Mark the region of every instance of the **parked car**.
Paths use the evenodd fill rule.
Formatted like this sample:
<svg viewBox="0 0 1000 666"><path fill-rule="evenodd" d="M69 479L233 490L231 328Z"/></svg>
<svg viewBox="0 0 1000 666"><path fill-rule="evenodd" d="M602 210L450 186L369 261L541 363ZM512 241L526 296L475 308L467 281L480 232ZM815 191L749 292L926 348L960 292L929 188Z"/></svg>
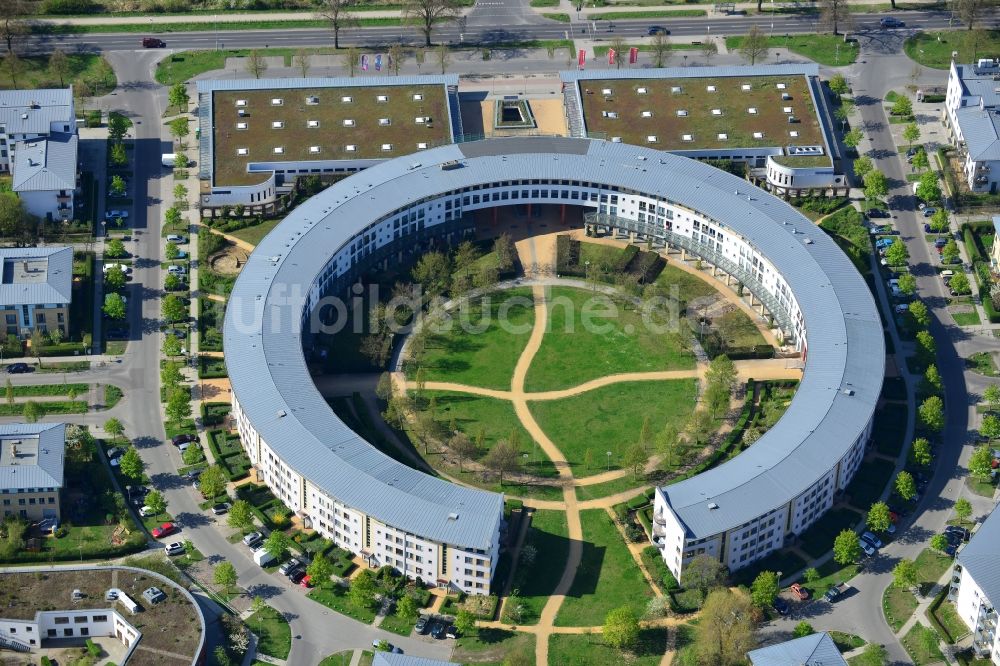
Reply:
<svg viewBox="0 0 1000 666"><path fill-rule="evenodd" d="M309 575L304 575L298 583L300 586L307 589L312 587L311 578Z"/></svg>
<svg viewBox="0 0 1000 666"><path fill-rule="evenodd" d="M165 545L164 549L166 553L166 555L170 556L182 554L184 551L184 547L182 542L176 541Z"/></svg>
<svg viewBox="0 0 1000 666"><path fill-rule="evenodd" d="M884 545L882 541L873 533L868 530L861 535L861 539L867 542L876 548L880 548Z"/></svg>
<svg viewBox="0 0 1000 666"><path fill-rule="evenodd" d="M964 539L961 534L955 532L951 532L945 531L944 535L947 539L949 544L956 546L962 543Z"/></svg>
<svg viewBox="0 0 1000 666"><path fill-rule="evenodd" d="M793 583L789 589L798 599L803 601L809 599L810 593L807 589L803 588L800 583Z"/></svg>
<svg viewBox="0 0 1000 666"><path fill-rule="evenodd" d="M186 339L187 335L187 331L183 329L178 329L170 329L165 331L165 335L172 335L180 340Z"/></svg>
<svg viewBox="0 0 1000 666"><path fill-rule="evenodd" d="M172 264L167 266L167 271L172 274L181 275L186 274L186 268L180 265Z"/></svg>
<svg viewBox="0 0 1000 666"><path fill-rule="evenodd" d="M191 447L192 443L193 442L187 442L178 446L178 448L179 452L183 455L185 453L187 449Z"/></svg>
<svg viewBox="0 0 1000 666"><path fill-rule="evenodd" d="M936 210L937 209L928 207L928 208L923 209L923 216L926 218L932 217L936 212Z"/></svg>
<svg viewBox="0 0 1000 666"><path fill-rule="evenodd" d="M387 641L383 641L379 639L374 639L372 642L372 648L378 649L381 644L384 643L388 651L394 653L402 653L402 651L399 647L392 644Z"/></svg>
<svg viewBox="0 0 1000 666"><path fill-rule="evenodd" d="M147 506L142 506L139 511L141 517L150 517L156 515L154 511L151 507Z"/></svg>
<svg viewBox="0 0 1000 666"><path fill-rule="evenodd" d="M827 590L827 591L824 595L825 598L832 603L836 601L843 596L851 587L844 582L840 582Z"/></svg>
<svg viewBox="0 0 1000 666"><path fill-rule="evenodd" d="M890 214L886 211L876 208L872 208L865 212L869 218L891 218Z"/></svg>
<svg viewBox="0 0 1000 666"><path fill-rule="evenodd" d="M945 528L945 534L952 533L957 534L964 541L968 541L970 537L970 531L964 527L952 525L950 525Z"/></svg>
<svg viewBox="0 0 1000 666"><path fill-rule="evenodd" d="M251 532L243 537L242 541L244 545L253 548L262 542L263 538L262 534L258 532Z"/></svg>
<svg viewBox="0 0 1000 666"><path fill-rule="evenodd" d="M19 362L17 363L13 363L7 366L6 371L10 374L18 374L29 373L34 369L26 363Z"/></svg>
<svg viewBox="0 0 1000 666"><path fill-rule="evenodd" d="M301 568L296 568L289 572L288 577L289 581L294 584L300 584L306 576L305 570Z"/></svg>
<svg viewBox="0 0 1000 666"><path fill-rule="evenodd" d="M142 596L151 604L156 604L166 599L167 597L165 593L159 588L154 586L143 591Z"/></svg>
<svg viewBox="0 0 1000 666"><path fill-rule="evenodd" d="M175 524L171 522L166 522L152 530L152 537L159 539L174 533L178 530L177 529Z"/></svg>
<svg viewBox="0 0 1000 666"><path fill-rule="evenodd" d="M158 38L150 37L143 38L141 43L143 48L166 48L166 43L162 40Z"/></svg>
<svg viewBox="0 0 1000 666"><path fill-rule="evenodd" d="M187 239L183 236L175 234L169 234L166 238L167 242L172 242L176 244L183 244L187 243Z"/></svg>
<svg viewBox="0 0 1000 666"><path fill-rule="evenodd" d="M301 566L301 562L297 558L292 557L285 562L279 567L278 571L283 575L287 575L293 570Z"/></svg>
<svg viewBox="0 0 1000 666"><path fill-rule="evenodd" d="M440 621L435 621L432 625L430 632L431 636L436 639L441 639L445 638L445 624Z"/></svg>
<svg viewBox="0 0 1000 666"><path fill-rule="evenodd" d="M458 638L459 633L457 629L454 625L448 625L445 631L446 638L454 639Z"/></svg>
<svg viewBox="0 0 1000 666"><path fill-rule="evenodd" d="M221 502L223 503L218 503L212 506L212 513L216 516L226 514L231 506L229 502Z"/></svg>
<svg viewBox="0 0 1000 666"><path fill-rule="evenodd" d="M789 614L790 608L788 604L785 600L780 597L776 597L773 603L773 607L776 612L780 615L785 616Z"/></svg>
<svg viewBox="0 0 1000 666"><path fill-rule="evenodd" d="M429 628L429 619L425 616L420 616L416 622L414 628L417 634L424 635L428 632Z"/></svg>
<svg viewBox="0 0 1000 666"><path fill-rule="evenodd" d="M864 540L860 540L860 546L865 555L871 557L875 555L877 551L871 544Z"/></svg>
<svg viewBox="0 0 1000 666"><path fill-rule="evenodd" d="M108 450L106 454L109 459L117 458L124 454L124 449L119 447L113 447Z"/></svg>
<svg viewBox="0 0 1000 666"><path fill-rule="evenodd" d="M940 237L935 240L934 244L936 248L942 249L948 243L948 238Z"/></svg>
<svg viewBox="0 0 1000 666"><path fill-rule="evenodd" d="M121 210L113 209L111 210L107 210L105 214L105 220L113 220L117 218L126 219L128 218L129 214L127 210Z"/></svg>
<svg viewBox="0 0 1000 666"><path fill-rule="evenodd" d="M905 303L901 303L894 306L894 312L897 314L903 314L909 311L909 305Z"/></svg>
<svg viewBox="0 0 1000 666"><path fill-rule="evenodd" d="M193 442L197 440L197 435L187 433L189 434L182 434L174 436L171 441L174 446L179 446L186 443Z"/></svg>

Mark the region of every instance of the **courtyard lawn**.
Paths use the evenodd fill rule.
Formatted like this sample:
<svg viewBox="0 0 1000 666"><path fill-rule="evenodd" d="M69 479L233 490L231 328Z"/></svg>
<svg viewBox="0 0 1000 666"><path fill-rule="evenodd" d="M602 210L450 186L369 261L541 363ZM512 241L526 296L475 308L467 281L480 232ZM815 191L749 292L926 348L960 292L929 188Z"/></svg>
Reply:
<svg viewBox="0 0 1000 666"><path fill-rule="evenodd" d="M372 609L358 607L348 598L347 588L332 583L316 587L309 591L307 597L337 612L348 616L365 624L371 624L375 618L375 613Z"/></svg>
<svg viewBox="0 0 1000 666"><path fill-rule="evenodd" d="M775 36L769 38L768 45L771 49L791 51L823 65L830 66L843 66L853 64L857 58L859 50L857 42L846 43L841 36L811 34ZM731 36L726 38L727 49L731 52L736 52L741 47L743 36Z"/></svg>
<svg viewBox="0 0 1000 666"><path fill-rule="evenodd" d="M819 558L832 548L835 536L844 529L851 529L861 518L861 514L848 508L843 507L829 510L812 525L801 534L801 550L813 558Z"/></svg>
<svg viewBox="0 0 1000 666"><path fill-rule="evenodd" d="M600 635L588 634L556 634L551 636L549 648L550 664L572 664L576 666L599 666L625 662L634 666L654 666L660 663L667 648L667 630L663 628L648 628L640 631L639 643L634 652L629 652L627 660L623 658L623 653L607 644Z"/></svg>
<svg viewBox="0 0 1000 666"><path fill-rule="evenodd" d="M911 591L889 586L883 596L883 612L887 621L894 632L898 631L906 622L917 608L917 601Z"/></svg>
<svg viewBox="0 0 1000 666"><path fill-rule="evenodd" d="M249 627L259 638L257 649L262 653L280 659L286 659L291 649L291 634L288 622L281 613L270 607L266 607L257 613L249 617L246 622Z"/></svg>
<svg viewBox="0 0 1000 666"><path fill-rule="evenodd" d="M498 665L502 663L509 654L525 655L526 661L519 661L515 663L534 663L535 639L534 635L501 629L485 628L477 628L474 633L458 638L455 642L455 648L451 659L457 663L468 664L485 664Z"/></svg>
<svg viewBox="0 0 1000 666"><path fill-rule="evenodd" d="M953 561L952 557L929 548L925 548L915 559L915 563L917 570L917 576L922 592L926 594L941 577L951 568Z"/></svg>
<svg viewBox="0 0 1000 666"><path fill-rule="evenodd" d="M954 604L945 600L932 612L928 609L927 614L930 619L931 614L945 631L947 635L942 637L948 642L952 644L962 637L969 633L969 628L958 614Z"/></svg>
<svg viewBox="0 0 1000 666"><path fill-rule="evenodd" d="M922 666L926 664L944 662L944 657L938 645L938 635L933 629L916 623L907 633L901 641L915 666Z"/></svg>
<svg viewBox="0 0 1000 666"><path fill-rule="evenodd" d="M959 53L957 62L964 63L972 61L974 52L981 57L985 54L991 54L1000 50L1000 30L985 31L986 39L978 44L972 43L969 31L963 29L953 31L919 32L905 41L904 50L908 57L925 66L938 69L948 69L953 50Z"/></svg>
<svg viewBox="0 0 1000 666"><path fill-rule="evenodd" d="M531 523L525 543L533 546L539 555L532 566L518 566L512 588L518 590L524 606L519 624L537 624L541 611L562 575L569 549L569 544L566 514L561 511L537 510L532 513Z"/></svg>
<svg viewBox="0 0 1000 666"><path fill-rule="evenodd" d="M658 287L669 289L675 285L677 289L677 296L682 314L687 302L696 299L719 293L709 282L672 265L668 262L658 277L655 282Z"/></svg>
<svg viewBox="0 0 1000 666"><path fill-rule="evenodd" d="M571 588L556 618L556 626L593 626L603 624L606 615L610 610L626 605L641 617L653 593L636 564L610 517L604 510L587 510L580 513L583 531L583 556Z"/></svg>
<svg viewBox="0 0 1000 666"><path fill-rule="evenodd" d="M632 382L609 385L571 397L558 400L530 402L530 409L543 430L561 451L580 476L605 470L608 466L620 468L626 451L638 441L644 418L648 416L655 432L670 424L682 431L695 406L696 379L681 380ZM593 469L584 469L588 449L590 453ZM642 475L632 480L635 485L642 485ZM609 461L606 454L609 450L612 454ZM580 433L586 433L587 437L580 437Z"/></svg>
<svg viewBox="0 0 1000 666"><path fill-rule="evenodd" d="M679 335L651 330L631 304L626 310L620 301L614 301L606 295L581 289L558 287L549 290L549 316L547 332L527 374L526 387L527 391L543 391L571 387L603 376L620 373L695 368L694 358Z"/></svg>
<svg viewBox="0 0 1000 666"><path fill-rule="evenodd" d="M450 332L432 335L428 337L424 361L421 365L427 381L445 381L498 389L510 390L514 368L530 335L534 321L534 312L531 291L525 287L491 293L468 301L452 312Z"/></svg>
<svg viewBox="0 0 1000 666"><path fill-rule="evenodd" d="M229 235L240 239L255 246L260 244L261 240L279 223L285 218L276 218L278 219L264 221L259 224L232 232L228 232Z"/></svg>

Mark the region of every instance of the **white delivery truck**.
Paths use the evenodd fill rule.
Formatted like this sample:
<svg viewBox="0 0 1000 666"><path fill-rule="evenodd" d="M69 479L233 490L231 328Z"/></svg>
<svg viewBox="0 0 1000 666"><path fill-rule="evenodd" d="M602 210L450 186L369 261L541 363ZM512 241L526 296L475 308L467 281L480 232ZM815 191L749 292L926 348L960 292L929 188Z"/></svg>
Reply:
<svg viewBox="0 0 1000 666"><path fill-rule="evenodd" d="M177 160L177 155L173 153L168 154L162 154L161 162L164 167L168 167L172 168L175 167Z"/></svg>
<svg viewBox="0 0 1000 666"><path fill-rule="evenodd" d="M267 552L262 546L253 551L253 558L256 564L262 567L265 567L273 563L275 560L274 556Z"/></svg>

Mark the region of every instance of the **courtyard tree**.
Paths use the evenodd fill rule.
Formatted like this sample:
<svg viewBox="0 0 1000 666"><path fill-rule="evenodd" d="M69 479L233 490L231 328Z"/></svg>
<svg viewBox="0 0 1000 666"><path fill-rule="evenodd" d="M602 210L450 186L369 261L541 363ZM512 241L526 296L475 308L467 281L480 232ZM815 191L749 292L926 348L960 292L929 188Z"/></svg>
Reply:
<svg viewBox="0 0 1000 666"><path fill-rule="evenodd" d="M33 235L33 220L25 208L22 200L13 192L0 192L0 236L21 243L33 242Z"/></svg>
<svg viewBox="0 0 1000 666"><path fill-rule="evenodd" d="M881 171L873 170L866 174L863 181L865 198L871 201L876 201L888 194L888 182L886 177Z"/></svg>
<svg viewBox="0 0 1000 666"><path fill-rule="evenodd" d="M933 203L941 200L941 192L937 175L934 171L928 171L920 176L915 192L918 197L926 202Z"/></svg>
<svg viewBox="0 0 1000 666"><path fill-rule="evenodd" d="M768 37L755 25L753 25L747 35L743 37L739 50L741 58L752 66L756 64L757 60L767 56L769 42Z"/></svg>
<svg viewBox="0 0 1000 666"><path fill-rule="evenodd" d="M509 474L517 472L520 468L520 455L516 447L510 442L505 440L501 440L494 445L483 461L484 466L498 476L500 486L502 487L504 474Z"/></svg>
<svg viewBox="0 0 1000 666"><path fill-rule="evenodd" d="M501 273L510 270L514 263L515 253L515 247L510 235L506 233L502 233L494 240L493 247L493 251L496 256L498 268Z"/></svg>
<svg viewBox="0 0 1000 666"><path fill-rule="evenodd" d="M237 573L233 563L226 561L222 561L213 569L213 576L215 584L219 586L227 593L237 584Z"/></svg>
<svg viewBox="0 0 1000 666"><path fill-rule="evenodd" d="M116 174L112 176L109 187L110 192L114 196L124 196L127 187L125 179L121 176Z"/></svg>
<svg viewBox="0 0 1000 666"><path fill-rule="evenodd" d="M948 538L943 534L936 534L931 537L929 544L931 548L941 552L946 552L949 545Z"/></svg>
<svg viewBox="0 0 1000 666"><path fill-rule="evenodd" d="M340 49L339 38L341 30L347 28L356 26L358 23L357 18L351 10L356 4L355 0L321 0L320 4L321 10L321 15L328 23L333 32L334 42L334 49Z"/></svg>
<svg viewBox="0 0 1000 666"><path fill-rule="evenodd" d="M833 546L833 557L835 562L843 566L854 563L859 559L861 552L860 540L856 532L850 529L843 529L835 538Z"/></svg>
<svg viewBox="0 0 1000 666"><path fill-rule="evenodd" d="M162 514L166 511L166 502L162 493L157 490L151 490L146 496L143 504L152 511L154 515L158 516Z"/></svg>
<svg viewBox="0 0 1000 666"><path fill-rule="evenodd" d="M421 285L425 293L431 298L441 295L447 288L450 281L451 268L447 255L437 251L431 251L422 255L411 272L413 279Z"/></svg>
<svg viewBox="0 0 1000 666"><path fill-rule="evenodd" d="M942 399L938 396L930 396L923 401L918 408L918 414L921 425L929 431L934 432L939 432L943 429L944 423L944 407Z"/></svg>
<svg viewBox="0 0 1000 666"><path fill-rule="evenodd" d="M671 46L668 38L659 32L652 37L649 49L651 54L654 67L661 68L665 66L669 59L671 54Z"/></svg>
<svg viewBox="0 0 1000 666"><path fill-rule="evenodd" d="M902 470L897 474L894 486L895 490L899 496L908 501L914 499L917 493L916 483L912 475L907 470Z"/></svg>
<svg viewBox="0 0 1000 666"><path fill-rule="evenodd" d="M254 521L252 509L250 503L245 500L239 499L233 502L227 515L227 525L242 532L246 532L253 527Z"/></svg>
<svg viewBox="0 0 1000 666"><path fill-rule="evenodd" d="M896 237L892 244L888 247L885 253L885 258L891 266L898 266L905 265L909 258L909 253L905 244L901 241L899 237Z"/></svg>
<svg viewBox="0 0 1000 666"><path fill-rule="evenodd" d="M120 143L124 138L132 124L128 118L120 113L116 112L110 112L108 118L108 140L113 143Z"/></svg>
<svg viewBox="0 0 1000 666"><path fill-rule="evenodd" d="M104 271L104 279L107 290L115 292L119 291L126 285L127 279L124 272L120 267L116 265Z"/></svg>
<svg viewBox="0 0 1000 666"><path fill-rule="evenodd" d="M175 109L177 113L184 113L187 111L190 99L185 83L179 83L170 87L168 91L168 104Z"/></svg>
<svg viewBox="0 0 1000 666"><path fill-rule="evenodd" d="M780 591L780 583L778 573L765 570L758 574L751 586L751 599L754 605L762 609L766 609L772 606Z"/></svg>
<svg viewBox="0 0 1000 666"><path fill-rule="evenodd" d="M329 582L334 570L333 565L329 559L322 553L316 553L312 560L307 567L307 572L313 585L321 585Z"/></svg>
<svg viewBox="0 0 1000 666"><path fill-rule="evenodd" d="M914 561L904 558L899 561L892 570L893 582L894 586L901 589L910 589L915 588L918 582L918 575L916 566Z"/></svg>
<svg viewBox="0 0 1000 666"><path fill-rule="evenodd" d="M831 31L835 35L840 35L839 29L842 27L849 29L852 22L848 0L820 0L819 4L820 12L820 24Z"/></svg>
<svg viewBox="0 0 1000 666"><path fill-rule="evenodd" d="M419 607L411 595L404 595L398 602L396 608L396 613L398 616L408 620L416 619L419 615ZM474 619L473 621L473 628L474 626Z"/></svg>
<svg viewBox="0 0 1000 666"><path fill-rule="evenodd" d="M929 466L932 460L931 447L930 442L925 438L921 437L914 440L911 446L910 454L910 458L913 463L921 467L925 467Z"/></svg>
<svg viewBox="0 0 1000 666"><path fill-rule="evenodd" d="M756 624L759 611L755 607L746 593L742 591L720 588L713 591L706 597L699 616L699 622L695 632L695 647L698 657L697 663L727 665L745 663L745 654L756 646Z"/></svg>
<svg viewBox="0 0 1000 666"><path fill-rule="evenodd" d="M249 73L253 75L255 79L259 79L268 68L268 65L265 56L257 49L252 49L246 59L246 67Z"/></svg>
<svg viewBox="0 0 1000 666"><path fill-rule="evenodd" d="M963 522L968 520L972 513L972 506L969 500L965 498L959 498L955 503L953 508L956 515Z"/></svg>
<svg viewBox="0 0 1000 666"><path fill-rule="evenodd" d="M793 638L801 638L812 635L815 631L814 627L809 622L802 620L795 625L792 634Z"/></svg>
<svg viewBox="0 0 1000 666"><path fill-rule="evenodd" d="M119 419L113 417L106 420L103 426L105 433L117 440L123 436L125 432L125 428Z"/></svg>
<svg viewBox="0 0 1000 666"><path fill-rule="evenodd" d="M956 292L957 295L967 295L971 293L971 286L967 276L964 272L959 272L954 275L949 283L949 287Z"/></svg>
<svg viewBox="0 0 1000 666"><path fill-rule="evenodd" d="M990 448L988 444L983 444L974 448L968 463L969 474L979 479L988 479L992 472L992 464L993 456Z"/></svg>
<svg viewBox="0 0 1000 666"><path fill-rule="evenodd" d="M910 315L919 326L924 327L928 326L930 322L929 312L926 304L919 300L916 300L910 303L909 312Z"/></svg>
<svg viewBox="0 0 1000 666"><path fill-rule="evenodd" d="M374 577L370 570L365 569L351 580L350 587L348 593L349 599L356 607L363 608L369 608L374 604L376 596L376 587Z"/></svg>
<svg viewBox="0 0 1000 666"><path fill-rule="evenodd" d="M135 448L130 445L120 459L119 464L119 468L122 474L132 480L137 481L141 480L143 474L145 469L145 464Z"/></svg>
<svg viewBox="0 0 1000 666"><path fill-rule="evenodd" d="M123 297L117 293L107 293L105 297L103 308L103 312L111 319L124 319L126 312L126 306Z"/></svg>
<svg viewBox="0 0 1000 666"><path fill-rule="evenodd" d="M125 147L123 143L113 143L110 147L110 160L113 165L118 166L124 166L128 164L128 155Z"/></svg>
<svg viewBox="0 0 1000 666"><path fill-rule="evenodd" d="M469 610L461 609L456 614L454 624L460 635L470 635L475 629L475 616Z"/></svg>
<svg viewBox="0 0 1000 666"><path fill-rule="evenodd" d="M290 545L291 541L287 534L279 530L273 530L264 541L263 547L268 554L278 560L282 559Z"/></svg>
<svg viewBox="0 0 1000 666"><path fill-rule="evenodd" d="M889 113L894 116L907 117L912 116L912 102L908 96L904 95L898 95L895 99Z"/></svg>
<svg viewBox="0 0 1000 666"><path fill-rule="evenodd" d="M605 642L612 647L621 650L630 650L635 647L639 639L640 627L638 619L630 607L623 606L607 612L602 633Z"/></svg>
<svg viewBox="0 0 1000 666"><path fill-rule="evenodd" d="M436 24L446 22L457 18L461 12L459 5L453 0L408 0L403 6L403 15L404 21L415 25L424 36L425 46L430 47L432 43L432 33Z"/></svg>
<svg viewBox="0 0 1000 666"><path fill-rule="evenodd" d="M862 156L853 161L853 170L856 177L863 180L865 176L873 170L874 166L870 157L866 156Z"/></svg>
<svg viewBox="0 0 1000 666"><path fill-rule="evenodd" d="M910 123L905 126L903 133L903 137L910 147L917 141L918 141L921 135L920 129L916 123Z"/></svg>
<svg viewBox="0 0 1000 666"><path fill-rule="evenodd" d="M686 588L699 590L705 596L711 589L722 584L724 577L724 567L718 559L706 554L694 556L682 572L682 585Z"/></svg>
<svg viewBox="0 0 1000 666"><path fill-rule="evenodd" d="M199 490L206 499L212 499L220 497L225 493L226 485L228 479L225 473L219 465L213 465L206 468L199 477Z"/></svg>
<svg viewBox="0 0 1000 666"><path fill-rule="evenodd" d="M871 506L867 514L866 521L867 527L874 532L884 532L888 530L891 524L891 520L890 511L887 504L881 501L876 501Z"/></svg>

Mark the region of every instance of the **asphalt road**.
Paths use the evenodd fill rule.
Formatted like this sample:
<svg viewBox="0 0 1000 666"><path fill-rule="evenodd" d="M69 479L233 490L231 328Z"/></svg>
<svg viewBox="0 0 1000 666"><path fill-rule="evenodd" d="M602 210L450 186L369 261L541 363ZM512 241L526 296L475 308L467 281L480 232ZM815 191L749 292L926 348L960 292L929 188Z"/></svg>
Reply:
<svg viewBox="0 0 1000 666"><path fill-rule="evenodd" d="M723 35L743 35L754 25L773 35L811 33L819 31L816 15L776 15L723 16L668 19L647 19L595 23L577 20L568 24L547 20L536 14L527 14L518 7L513 11L505 3L518 4L512 0L494 0L496 6L470 15L465 28L453 23L436 30L433 35L435 42L483 44L541 39L600 39L645 37L650 24L664 25L676 36ZM216 32L209 23L203 31L162 34L170 50L227 48L331 46L332 34L328 29L277 29ZM138 50L142 33L93 34L34 36L23 41L27 51L49 51L55 47L82 52ZM340 35L341 45L379 45L399 43L417 46L423 43L423 37L413 27L369 27L343 30ZM907 34L916 29L939 29L951 26L950 13L943 10L897 13L906 19L907 28L888 32ZM878 33L878 14L860 14L855 17L855 31L862 34ZM1000 25L1000 16L984 21L984 27Z"/></svg>

